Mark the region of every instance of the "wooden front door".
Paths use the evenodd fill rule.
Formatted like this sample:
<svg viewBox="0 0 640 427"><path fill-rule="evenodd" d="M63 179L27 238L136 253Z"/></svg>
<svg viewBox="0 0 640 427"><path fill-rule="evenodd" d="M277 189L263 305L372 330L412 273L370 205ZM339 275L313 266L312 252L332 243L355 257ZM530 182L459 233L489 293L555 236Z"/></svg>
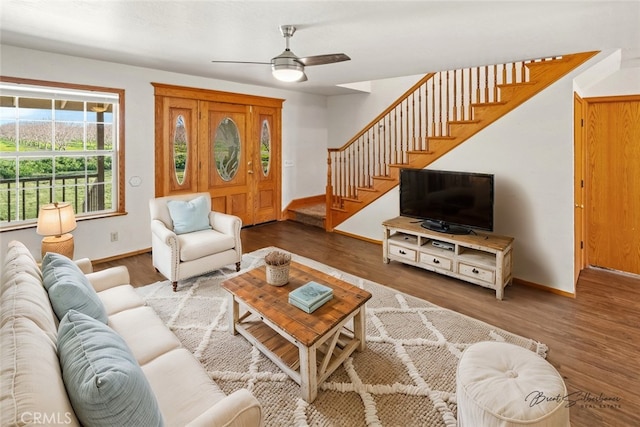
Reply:
<svg viewBox="0 0 640 427"><path fill-rule="evenodd" d="M156 197L194 192L210 192L214 210L239 216L245 226L280 219L281 177L281 114L282 100L154 83L156 98L156 153L155 158L156 180Z"/></svg>
<svg viewBox="0 0 640 427"><path fill-rule="evenodd" d="M239 216L245 226L276 220L278 216L280 192L279 178L280 174L280 149L276 110L268 107L259 107L209 102L201 102L202 132L198 140L207 142L200 144L201 174L199 181L203 185L198 191L208 191L211 195L214 210L228 213Z"/></svg>
<svg viewBox="0 0 640 427"><path fill-rule="evenodd" d="M640 231L640 98L636 96L606 98L585 98L588 103L586 124L587 186L587 259L589 265L597 266L636 274L640 274L640 244L638 238Z"/></svg>
<svg viewBox="0 0 640 427"><path fill-rule="evenodd" d="M199 181L201 185L199 191L208 191L211 195L213 210L232 214L240 217L244 225L253 224L252 170L250 157L253 150L251 138L248 138L247 125L247 106L206 102L201 102L201 131L199 137L199 144L201 164Z"/></svg>

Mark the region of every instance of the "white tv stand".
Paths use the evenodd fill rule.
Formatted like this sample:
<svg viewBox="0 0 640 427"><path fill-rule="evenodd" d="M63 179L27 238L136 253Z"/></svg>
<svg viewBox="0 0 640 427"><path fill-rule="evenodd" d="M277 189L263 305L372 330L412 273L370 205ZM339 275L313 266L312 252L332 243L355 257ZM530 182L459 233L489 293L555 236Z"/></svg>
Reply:
<svg viewBox="0 0 640 427"><path fill-rule="evenodd" d="M502 299L504 287L512 281L512 258L513 238L485 233L462 235L456 235L432 231L422 227L419 219L400 216L383 222L384 231L383 248L383 260L386 264L393 260L449 276L495 290L497 299Z"/></svg>

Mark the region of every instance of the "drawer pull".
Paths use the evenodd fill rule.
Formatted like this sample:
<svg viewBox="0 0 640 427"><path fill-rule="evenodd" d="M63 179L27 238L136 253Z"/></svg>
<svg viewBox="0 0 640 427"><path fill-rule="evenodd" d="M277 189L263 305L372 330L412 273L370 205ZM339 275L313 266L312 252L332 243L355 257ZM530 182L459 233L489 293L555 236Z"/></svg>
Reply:
<svg viewBox="0 0 640 427"><path fill-rule="evenodd" d="M440 261L438 259L434 258L433 261L434 264L440 264Z"/></svg>
<svg viewBox="0 0 640 427"><path fill-rule="evenodd" d="M399 253L402 255L406 255L406 252L403 250L399 250Z"/></svg>
<svg viewBox="0 0 640 427"><path fill-rule="evenodd" d="M472 271L472 273L477 274L480 272L475 268L473 268Z"/></svg>

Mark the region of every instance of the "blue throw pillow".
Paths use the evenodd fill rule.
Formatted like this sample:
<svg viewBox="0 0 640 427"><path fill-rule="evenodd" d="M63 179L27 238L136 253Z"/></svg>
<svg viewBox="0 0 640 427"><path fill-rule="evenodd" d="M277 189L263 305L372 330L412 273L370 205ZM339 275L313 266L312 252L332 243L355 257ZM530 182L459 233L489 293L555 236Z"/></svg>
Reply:
<svg viewBox="0 0 640 427"><path fill-rule="evenodd" d="M41 265L41 268L43 276L43 283L47 291L55 282L55 268L62 267L69 269L70 272L78 272L78 279L84 281L90 285L90 283L76 264L72 260L65 256L57 253L47 252L43 257Z"/></svg>
<svg viewBox="0 0 640 427"><path fill-rule="evenodd" d="M63 318L69 309L73 309L92 317L106 324L108 320L107 314L103 304L93 287L87 278L73 261L63 255L52 253L46 253L42 261L43 284L47 290L50 302L59 320Z"/></svg>
<svg viewBox="0 0 640 427"><path fill-rule="evenodd" d="M163 420L156 398L142 370L123 339L109 327L84 314L71 310L65 316L59 325L57 346L64 384L75 413L82 424L86 426L163 426Z"/></svg>
<svg viewBox="0 0 640 427"><path fill-rule="evenodd" d="M171 200L166 203L173 223L175 234L181 234L208 229L211 229L209 218L210 209L205 196L201 196L189 201Z"/></svg>

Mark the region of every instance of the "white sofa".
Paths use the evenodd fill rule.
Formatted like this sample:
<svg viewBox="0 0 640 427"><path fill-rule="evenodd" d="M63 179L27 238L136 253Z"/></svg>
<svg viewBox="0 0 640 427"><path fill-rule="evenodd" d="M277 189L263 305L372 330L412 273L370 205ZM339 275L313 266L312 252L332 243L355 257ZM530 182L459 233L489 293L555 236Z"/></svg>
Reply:
<svg viewBox="0 0 640 427"><path fill-rule="evenodd" d="M125 266L92 273L88 259L76 262L97 293L108 319L103 328L111 328L110 333L123 339L139 366L156 400L161 419L158 425L173 426L259 426L263 424L263 413L259 402L247 389L241 389L227 396L210 378L202 366L189 351L182 347L178 339L136 293L129 283L129 275ZM0 291L0 426L45 425L81 425L66 388L62 371L58 335L66 318L59 321L50 300L51 288L45 289L40 268L27 248L21 242L13 241L8 244L8 250L3 267ZM118 421L118 426L132 423ZM105 425L114 424L106 420Z"/></svg>

